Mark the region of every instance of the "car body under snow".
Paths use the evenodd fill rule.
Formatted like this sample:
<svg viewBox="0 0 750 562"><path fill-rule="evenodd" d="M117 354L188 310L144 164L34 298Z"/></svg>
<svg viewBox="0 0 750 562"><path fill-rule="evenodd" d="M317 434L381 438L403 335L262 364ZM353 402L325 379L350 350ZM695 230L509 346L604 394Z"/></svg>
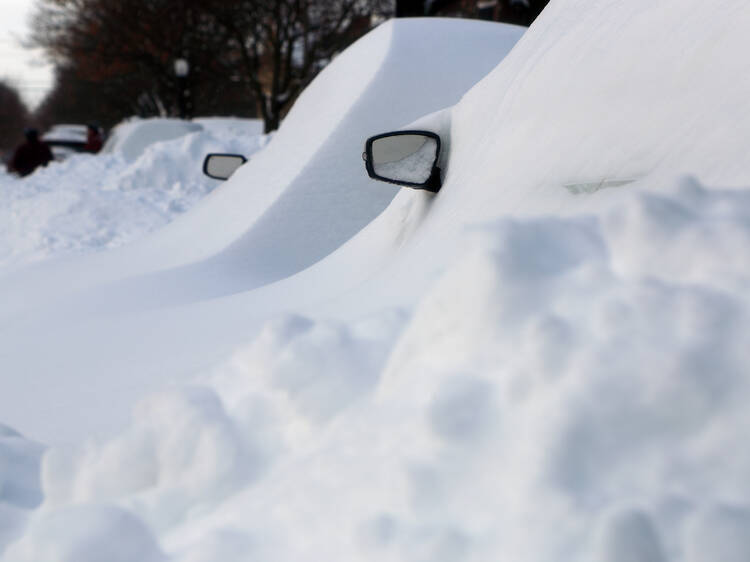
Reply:
<svg viewBox="0 0 750 562"><path fill-rule="evenodd" d="M87 140L87 125L64 124L55 125L44 133L41 140L49 146L56 161L60 161L65 159L74 154L85 151Z"/></svg>

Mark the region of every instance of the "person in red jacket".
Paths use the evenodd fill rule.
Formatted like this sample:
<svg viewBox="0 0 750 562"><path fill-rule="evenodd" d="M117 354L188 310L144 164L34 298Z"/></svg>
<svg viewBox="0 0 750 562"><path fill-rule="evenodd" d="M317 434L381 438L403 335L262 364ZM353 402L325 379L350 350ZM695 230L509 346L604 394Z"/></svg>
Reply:
<svg viewBox="0 0 750 562"><path fill-rule="evenodd" d="M54 159L50 149L46 144L39 140L38 132L35 128L25 130L26 142L19 146L16 150L8 166L9 171L17 173L22 177L27 176L32 173L40 166L45 166Z"/></svg>

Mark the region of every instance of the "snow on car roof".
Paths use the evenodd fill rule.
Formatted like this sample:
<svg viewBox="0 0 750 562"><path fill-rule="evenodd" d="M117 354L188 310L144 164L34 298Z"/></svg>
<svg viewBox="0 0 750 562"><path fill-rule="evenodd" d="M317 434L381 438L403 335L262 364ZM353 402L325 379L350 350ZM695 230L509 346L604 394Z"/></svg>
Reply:
<svg viewBox="0 0 750 562"><path fill-rule="evenodd" d="M42 139L49 141L80 141L85 142L87 135L87 126L85 125L59 124L61 125L55 125L42 135Z"/></svg>

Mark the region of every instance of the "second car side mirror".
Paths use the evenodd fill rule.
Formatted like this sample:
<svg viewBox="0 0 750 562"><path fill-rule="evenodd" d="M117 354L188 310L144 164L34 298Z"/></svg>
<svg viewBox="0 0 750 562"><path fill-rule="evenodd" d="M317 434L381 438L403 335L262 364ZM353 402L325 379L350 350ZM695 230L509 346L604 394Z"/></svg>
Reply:
<svg viewBox="0 0 750 562"><path fill-rule="evenodd" d="M207 155L203 164L203 173L209 177L214 179L225 180L229 178L243 164L248 161L243 155L235 154L225 154L213 153Z"/></svg>
<svg viewBox="0 0 750 562"><path fill-rule="evenodd" d="M368 174L372 178L378 180L414 188L437 192L442 184L438 162L440 154L441 143L439 135L429 131L407 130L380 134L367 139L363 156Z"/></svg>

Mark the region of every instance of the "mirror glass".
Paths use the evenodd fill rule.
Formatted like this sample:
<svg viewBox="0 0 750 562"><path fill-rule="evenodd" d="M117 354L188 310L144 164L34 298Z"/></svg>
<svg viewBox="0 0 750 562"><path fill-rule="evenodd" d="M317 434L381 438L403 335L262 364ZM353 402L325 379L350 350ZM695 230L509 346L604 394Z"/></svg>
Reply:
<svg viewBox="0 0 750 562"><path fill-rule="evenodd" d="M212 178L224 180L229 178L240 166L246 162L246 158L242 155L230 154L208 154L204 162L204 173Z"/></svg>
<svg viewBox="0 0 750 562"><path fill-rule="evenodd" d="M371 154L373 170L379 176L387 179L418 184L424 184L430 177L437 158L438 144L434 138L418 134L402 134L376 139L372 144Z"/></svg>

